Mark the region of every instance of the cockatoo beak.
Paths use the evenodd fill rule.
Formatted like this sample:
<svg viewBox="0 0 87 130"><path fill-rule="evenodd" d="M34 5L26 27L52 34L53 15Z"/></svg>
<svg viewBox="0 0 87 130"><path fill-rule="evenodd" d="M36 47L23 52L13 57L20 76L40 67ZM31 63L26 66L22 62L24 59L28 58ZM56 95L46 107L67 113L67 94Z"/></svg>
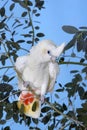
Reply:
<svg viewBox="0 0 87 130"><path fill-rule="evenodd" d="M52 51L52 53L51 60L54 61L60 56L64 49L65 45L65 43L62 43L62 44Z"/></svg>
<svg viewBox="0 0 87 130"><path fill-rule="evenodd" d="M35 97L31 92L26 92L28 93L21 93L19 97L19 101L18 101L17 105L20 111L21 111L27 116L34 118L39 118L40 117L41 107L41 102L36 98Z"/></svg>

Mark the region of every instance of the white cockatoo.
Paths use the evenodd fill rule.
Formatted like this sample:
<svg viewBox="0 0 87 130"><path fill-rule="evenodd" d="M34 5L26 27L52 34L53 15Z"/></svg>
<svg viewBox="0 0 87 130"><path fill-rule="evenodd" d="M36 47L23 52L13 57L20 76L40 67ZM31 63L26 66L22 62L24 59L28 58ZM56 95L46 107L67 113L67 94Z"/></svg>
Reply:
<svg viewBox="0 0 87 130"><path fill-rule="evenodd" d="M18 85L20 89L22 92L19 97L19 99L18 106L20 110L22 103L24 106L24 111L25 115L35 118L39 118L41 109L41 104L40 99L39 100L36 95L37 95L42 98L41 99L42 100L44 100L44 97L47 92L49 92L53 90L56 78L59 72L59 68L58 64L56 60L61 54L62 53L65 46L65 43L61 44L60 46L56 46L52 41L48 40L41 40L37 45L32 47L29 54L24 56L18 57L15 64L16 69L19 73L20 74L20 78L18 75ZM32 88L33 92L31 91L30 91ZM31 89L29 89L30 87Z"/></svg>

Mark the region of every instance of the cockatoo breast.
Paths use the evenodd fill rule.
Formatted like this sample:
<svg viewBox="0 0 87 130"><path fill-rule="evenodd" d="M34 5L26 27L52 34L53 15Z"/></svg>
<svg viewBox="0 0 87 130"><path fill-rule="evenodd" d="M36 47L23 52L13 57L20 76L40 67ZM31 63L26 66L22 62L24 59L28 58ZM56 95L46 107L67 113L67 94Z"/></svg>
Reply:
<svg viewBox="0 0 87 130"><path fill-rule="evenodd" d="M49 72L48 66L49 68L48 63L46 64L41 64L35 65L35 62L34 65L31 65L31 63L24 69L23 74L23 78L25 82L28 81L32 83L31 85L32 89L37 90L35 91L37 94L41 94L41 88L43 84L45 81L46 78L46 83L49 79L49 74L48 70Z"/></svg>

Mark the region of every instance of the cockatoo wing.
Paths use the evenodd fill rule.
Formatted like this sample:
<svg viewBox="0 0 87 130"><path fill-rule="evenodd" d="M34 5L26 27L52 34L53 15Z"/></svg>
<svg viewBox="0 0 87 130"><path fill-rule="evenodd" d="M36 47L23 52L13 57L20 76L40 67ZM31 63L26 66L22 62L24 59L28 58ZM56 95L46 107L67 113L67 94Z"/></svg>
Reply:
<svg viewBox="0 0 87 130"><path fill-rule="evenodd" d="M21 56L16 59L16 61L15 66L17 70L21 73L22 73L26 65L28 57L28 55L24 56Z"/></svg>
<svg viewBox="0 0 87 130"><path fill-rule="evenodd" d="M18 85L20 90L22 91L18 99L17 105L20 111L21 110L23 106L23 113L27 116L29 116L33 118L39 118L41 111L41 101L37 99L33 93L28 90L28 87L27 89L23 82L21 78L18 76ZM22 56L17 58L15 65L16 69L21 76L23 76L23 72L27 66L27 62L29 58L29 55L25 55L27 56ZM31 84L30 86L32 86Z"/></svg>
<svg viewBox="0 0 87 130"><path fill-rule="evenodd" d="M49 64L49 81L48 90L49 92L53 90L56 79L59 72L59 67L57 63L53 63L51 61Z"/></svg>
<svg viewBox="0 0 87 130"><path fill-rule="evenodd" d="M21 56L16 59L15 66L17 72L17 75L18 75L18 86L20 90L26 90L26 88L24 87L24 85L23 85L23 81L22 81L22 74L27 63L28 55L25 56ZM18 75L18 74L20 74ZM19 76L20 75L20 76Z"/></svg>

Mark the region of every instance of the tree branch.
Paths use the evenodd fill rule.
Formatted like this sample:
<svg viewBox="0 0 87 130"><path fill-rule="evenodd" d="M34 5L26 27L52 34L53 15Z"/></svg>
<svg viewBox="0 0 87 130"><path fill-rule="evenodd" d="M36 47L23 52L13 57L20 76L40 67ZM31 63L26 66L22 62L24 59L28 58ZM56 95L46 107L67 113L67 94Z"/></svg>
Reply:
<svg viewBox="0 0 87 130"><path fill-rule="evenodd" d="M35 38L34 40L35 36L35 35L33 23L31 17L30 12L28 11L30 22L32 30L32 46L34 46L34 44Z"/></svg>
<svg viewBox="0 0 87 130"><path fill-rule="evenodd" d="M35 35L33 23L31 16L30 11L31 10L27 9L27 2L29 1L26 0L25 2L26 8L28 12L30 23L32 30L32 46L34 46L34 44L35 38L34 40L35 36Z"/></svg>
<svg viewBox="0 0 87 130"><path fill-rule="evenodd" d="M59 114L66 118L70 120L83 127L84 129L85 127L82 123L77 120L76 120L71 117L67 116L67 115L62 113L62 112L57 109L55 109L57 108L53 106L55 105L53 105L49 102L45 100L46 104L47 104L55 111Z"/></svg>
<svg viewBox="0 0 87 130"><path fill-rule="evenodd" d="M71 65L76 65L87 66L87 63L83 63L70 61L71 62L65 61L67 62L58 62L59 65L66 65L64 64ZM3 66L5 67L0 67L0 69L13 68L15 67L13 66Z"/></svg>
<svg viewBox="0 0 87 130"><path fill-rule="evenodd" d="M58 114L62 115L64 117L72 121L81 126L84 128L86 127L80 122L78 120L76 120L71 117L70 117L65 114L64 114L55 107L54 107L54 105L53 105L51 103L45 100L45 103L48 104L53 110L56 111ZM21 91L20 89L19 91L15 92L7 96L4 99L0 100L0 103L3 102L8 98L11 96L15 95L16 94L23 91L28 91L28 90L23 90ZM35 94L35 92L33 91L34 95L36 96L36 98L40 99L39 96ZM32 89L31 89L32 90ZM29 91L30 91L30 90Z"/></svg>
<svg viewBox="0 0 87 130"><path fill-rule="evenodd" d="M9 68L7 69L14 68L14 66L2 66L4 67L0 67L0 69L6 69Z"/></svg>
<svg viewBox="0 0 87 130"><path fill-rule="evenodd" d="M65 65L63 64L71 65L69 64L74 65L78 65L87 66L87 63L76 62L70 61L65 61L63 62L58 62L59 65Z"/></svg>
<svg viewBox="0 0 87 130"><path fill-rule="evenodd" d="M11 96L12 96L22 91L19 91L21 90L18 91L13 93L7 96L1 100L0 99L0 103L3 102Z"/></svg>

